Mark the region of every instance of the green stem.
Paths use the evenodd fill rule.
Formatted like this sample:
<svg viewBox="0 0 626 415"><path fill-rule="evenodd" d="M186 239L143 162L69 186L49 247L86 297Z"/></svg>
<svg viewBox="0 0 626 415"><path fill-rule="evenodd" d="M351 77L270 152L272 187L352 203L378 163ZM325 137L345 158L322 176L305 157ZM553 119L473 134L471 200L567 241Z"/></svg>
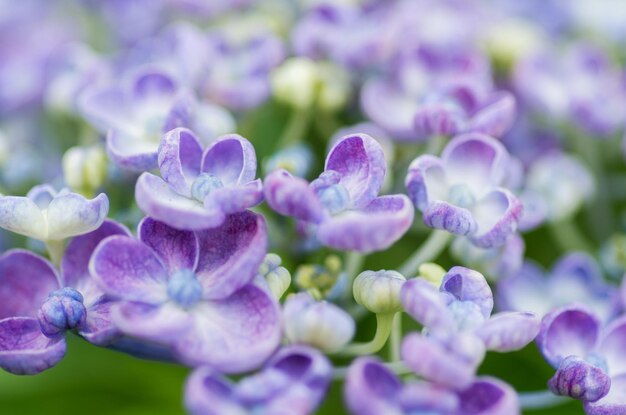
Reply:
<svg viewBox="0 0 626 415"><path fill-rule="evenodd" d="M392 324L392 329L390 337L389 348L389 359L392 361L396 361L400 360L400 346L402 338L402 314L403 313L399 312L395 314Z"/></svg>
<svg viewBox="0 0 626 415"><path fill-rule="evenodd" d="M61 260L65 250L65 244L63 240L49 240L44 242L47 250L51 261L55 266L60 266Z"/></svg>
<svg viewBox="0 0 626 415"><path fill-rule="evenodd" d="M306 109L294 109L291 115L287 125L278 141L278 148L283 148L301 141L309 123L310 111Z"/></svg>
<svg viewBox="0 0 626 415"><path fill-rule="evenodd" d="M344 298L350 298L352 293L353 287L353 282L356 277L361 269L365 259L364 255L357 252L350 252L346 253L345 260L345 265L344 269L348 280L346 285L346 289L345 293Z"/></svg>
<svg viewBox="0 0 626 415"><path fill-rule="evenodd" d="M593 247L580 231L571 218L555 222L551 222L548 227L555 242L560 246L563 251L578 251L580 250L592 253L594 252Z"/></svg>
<svg viewBox="0 0 626 415"><path fill-rule="evenodd" d="M444 148L447 141L447 136L443 135L439 135L432 137L429 141L424 154L429 154L438 156Z"/></svg>
<svg viewBox="0 0 626 415"><path fill-rule="evenodd" d="M348 345L337 354L347 356L354 356L374 354L375 353L382 349L390 335L392 327L392 323L395 313L388 313L386 314L376 314L377 325L374 337L371 341L362 343L353 343Z"/></svg>
<svg viewBox="0 0 626 415"><path fill-rule="evenodd" d="M398 375L402 375L407 374L412 372L408 367L406 367L404 363L400 361L396 361L392 362L386 362L380 363L394 373ZM350 367L338 367L333 369L333 380L341 380L345 379L347 373Z"/></svg>
<svg viewBox="0 0 626 415"><path fill-rule="evenodd" d="M570 402L572 400L561 396L554 395L549 389L544 391L522 392L518 393L520 404L523 409L542 409L554 407Z"/></svg>
<svg viewBox="0 0 626 415"><path fill-rule="evenodd" d="M427 239L414 254L410 257L400 266L399 271L401 274L408 278L416 275L419 267L422 263L431 261L437 258L446 247L451 238L452 235L446 231L440 230L434 230Z"/></svg>

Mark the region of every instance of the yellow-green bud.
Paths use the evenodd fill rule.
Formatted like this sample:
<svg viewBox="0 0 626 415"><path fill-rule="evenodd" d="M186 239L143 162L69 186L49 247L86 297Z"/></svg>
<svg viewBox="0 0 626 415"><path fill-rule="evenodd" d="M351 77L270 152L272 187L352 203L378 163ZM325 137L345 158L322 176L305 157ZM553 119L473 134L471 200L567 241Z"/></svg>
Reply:
<svg viewBox="0 0 626 415"><path fill-rule="evenodd" d="M324 261L323 265L304 264L298 267L295 274L295 281L298 287L304 290L311 291L311 290L319 292L324 299L335 285L338 280L342 270L342 263L340 258L335 255L329 255Z"/></svg>
<svg viewBox="0 0 626 415"><path fill-rule="evenodd" d="M93 146L73 147L67 150L63 157L62 163L65 181L68 186L71 190L90 196L102 185L107 175L107 157L104 148L98 144Z"/></svg>
<svg viewBox="0 0 626 415"><path fill-rule="evenodd" d="M356 302L360 304L370 311L377 314L386 313L392 313L401 311L402 307L400 300L400 290L406 279L403 275L396 271L388 270L382 270L378 271L367 271L363 272L356 277L353 286L353 294Z"/></svg>
<svg viewBox="0 0 626 415"><path fill-rule="evenodd" d="M259 269L259 273L265 280L269 288L273 295L277 300L280 299L285 292L289 287L291 283L291 275L287 269L281 266L281 259L278 255L271 253L266 255L264 260Z"/></svg>
<svg viewBox="0 0 626 415"><path fill-rule="evenodd" d="M444 276L446 274L446 270L439 265L435 263L424 263L419 266L418 271L418 275L422 277L430 282L437 287L440 286Z"/></svg>

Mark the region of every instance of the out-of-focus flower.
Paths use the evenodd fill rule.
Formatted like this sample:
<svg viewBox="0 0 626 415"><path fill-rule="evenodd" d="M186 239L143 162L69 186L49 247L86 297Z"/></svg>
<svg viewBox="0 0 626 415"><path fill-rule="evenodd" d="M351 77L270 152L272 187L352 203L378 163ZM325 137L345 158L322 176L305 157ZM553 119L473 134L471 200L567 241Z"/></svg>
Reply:
<svg viewBox="0 0 626 415"><path fill-rule="evenodd" d="M257 373L244 378L235 383L209 367L200 368L193 372L185 386L185 406L192 415L219 415L223 414L244 415L252 413L262 415L286 414L303 415L311 414L324 398L331 379L332 367L327 358L320 352L304 346L287 346L278 351L265 365L263 369Z"/></svg>
<svg viewBox="0 0 626 415"><path fill-rule="evenodd" d="M179 360L192 366L209 365L222 372L229 373L246 371L257 367L269 357L278 346L281 336L280 312L278 304L268 291L252 283L266 252L266 226L262 217L248 212L228 216L220 227L198 232L180 231L147 217L140 224L138 230L139 240L123 237L111 237L102 242L91 257L90 268L92 274L106 294L120 301L110 310L114 323L125 335L167 346Z"/></svg>
<svg viewBox="0 0 626 415"><path fill-rule="evenodd" d="M623 391L626 384L626 375L623 350L626 346L626 320L623 316L604 328L599 317L582 305L569 305L553 311L544 317L537 342L542 353L546 359L557 371L548 384L553 393L571 397L583 401L586 413L590 415L618 414L626 410L626 401L623 395Z"/></svg>
<svg viewBox="0 0 626 415"><path fill-rule="evenodd" d="M104 148L98 144L93 146L77 147L73 147L67 150L63 157L62 161L65 183L73 190L87 195L91 195L103 184L107 174L108 162Z"/></svg>
<svg viewBox="0 0 626 415"><path fill-rule="evenodd" d="M107 149L112 160L122 167L141 171L157 168L157 152L161 136L166 132L176 127L188 127L200 132L209 139L233 129L233 124L229 114L223 109L210 104L198 102L190 92L180 87L172 74L160 67L143 67L133 71L121 81L90 87L81 95L79 106L89 121L107 134ZM219 128L228 128L228 131L218 131L209 125L214 120Z"/></svg>
<svg viewBox="0 0 626 415"><path fill-rule="evenodd" d="M202 145L191 130L177 128L164 135L158 152L158 163L162 178L145 171L137 181L135 195L139 207L148 215L177 229L198 230L219 226L229 214L241 212L260 203L263 197L262 184L260 179L255 180L257 164L254 148L248 140L236 134L227 135L220 137L204 150Z"/></svg>
<svg viewBox="0 0 626 415"><path fill-rule="evenodd" d="M555 264L551 271L546 272L537 265L531 262L526 262L519 272L502 279L498 282L496 298L498 309L519 311L526 310L534 312L539 316L543 316L556 307L574 303L583 303L601 317L603 321L608 321L620 311L620 303L618 290L603 280L601 271L595 260L587 254L580 252L573 252L565 255Z"/></svg>
<svg viewBox="0 0 626 415"><path fill-rule="evenodd" d="M517 273L522 266L524 258L525 246L523 238L516 234L512 234L507 238L505 243L499 247L487 248L481 248L474 245L466 238L456 238L451 245L451 252L455 259L459 261L464 265L483 273L491 280L498 280L507 276Z"/></svg>
<svg viewBox="0 0 626 415"><path fill-rule="evenodd" d="M413 53L401 57L393 72L384 77L370 79L363 87L361 94L361 106L368 118L386 130L394 139L412 141L425 140L434 135L450 135L475 131L498 137L508 130L513 121L515 113L515 100L509 92L493 90L487 65L482 57L472 56L446 62L433 62L420 54Z"/></svg>
<svg viewBox="0 0 626 415"><path fill-rule="evenodd" d="M406 282L406 278L401 274L395 271L389 270L381 270L379 271L365 271L358 275L354 281L353 288L353 292L354 298L357 303L362 305L369 311L377 314L382 313L394 313L402 310L402 306L400 300L400 292L402 285Z"/></svg>
<svg viewBox="0 0 626 415"><path fill-rule="evenodd" d="M439 290L431 283L421 278L411 279L404 284L401 290L401 300L406 312L423 325L426 330L425 334L412 333L405 337L402 344L402 358L413 371L427 380L459 390L467 388L473 381L477 367L484 357L486 349L504 352L521 349L534 339L539 330L539 319L531 312L508 312L491 315L493 307L493 298L491 290L484 277L478 272L462 267L453 267L444 277Z"/></svg>
<svg viewBox="0 0 626 415"><path fill-rule="evenodd" d="M604 51L590 44L582 43L575 43L560 53L550 48L542 49L520 61L515 72L515 81L516 89L522 100L537 114L553 122L574 124L589 135L601 137L608 137L623 128L626 109L626 90L621 72Z"/></svg>
<svg viewBox="0 0 626 415"><path fill-rule="evenodd" d="M0 292L0 352L0 367L15 374L35 374L56 365L65 353L66 347L64 335L67 330L75 330L89 342L100 345L108 345L120 335L109 319L110 302L98 288L88 272L87 265L91 252L101 240L112 235L130 236L126 229L113 221L105 221L97 230L72 239L62 260L60 276L49 262L38 256L27 251L17 249L6 252L0 259L0 278L3 288Z"/></svg>
<svg viewBox="0 0 626 415"><path fill-rule="evenodd" d="M403 384L400 378L373 357L360 357L353 362L349 369L344 390L344 398L352 415L374 415L383 414L406 415L418 413L445 415L455 415L470 414L483 415L502 414L513 415L521 413L516 392L506 383L490 377L478 377L461 391L450 390L444 386L422 381L415 381Z"/></svg>
<svg viewBox="0 0 626 415"><path fill-rule="evenodd" d="M276 99L300 110L310 110L318 108L324 111L335 111L345 106L350 94L350 79L348 74L344 69L329 62L317 62L304 58L290 58L274 70L271 77L272 85L272 91Z"/></svg>
<svg viewBox="0 0 626 415"><path fill-rule="evenodd" d="M314 157L310 147L304 144L299 144L287 147L279 150L267 159L265 159L263 164L265 173L268 174L274 171L274 170L283 169L298 177L306 177L310 172L313 165Z"/></svg>
<svg viewBox="0 0 626 415"><path fill-rule="evenodd" d="M355 322L349 314L334 304L324 301L316 301L307 293L301 293L289 296L285 302L283 316L286 336L290 343L305 344L315 347L325 352L335 352L340 350L354 337L355 327Z"/></svg>
<svg viewBox="0 0 626 415"><path fill-rule="evenodd" d="M511 234L515 232L522 212L522 205L512 192L502 187L507 177L510 157L503 145L491 137L476 133L457 136L445 148L440 158L429 155L422 155L411 163L405 182L410 197L416 207L422 212L424 223L430 227L445 230L454 234L467 236L472 243L482 248L490 248L503 245Z"/></svg>
<svg viewBox="0 0 626 415"><path fill-rule="evenodd" d="M97 229L102 223L108 214L109 204L107 196L103 193L90 200L64 189L57 193L53 188L47 185L39 185L31 189L25 197L11 196L0 196L0 227L4 228L13 232L44 241L55 240L61 240L73 236L84 234Z"/></svg>
<svg viewBox="0 0 626 415"><path fill-rule="evenodd" d="M387 248L397 240L408 230L413 218L413 211L409 199L403 195L378 196L385 174L386 169L383 150L373 138L364 134L346 136L335 145L328 154L325 165L325 170L311 185L302 179L294 177L285 170L278 170L265 177L265 196L270 207L281 214L295 217L301 221L314 224L317 238L322 244L339 249L369 252Z"/></svg>
<svg viewBox="0 0 626 415"><path fill-rule="evenodd" d="M281 265L281 259L278 255L270 253L266 255L258 271L259 275L277 300L279 300L291 284L291 275L287 269Z"/></svg>
<svg viewBox="0 0 626 415"><path fill-rule="evenodd" d="M601 248L599 255L599 259L603 269L611 279L620 281L626 272L626 234L614 234L611 238L607 239Z"/></svg>
<svg viewBox="0 0 626 415"><path fill-rule="evenodd" d="M302 264L296 269L295 278L296 285L302 290L306 290L310 293L315 293L316 296L323 298L333 297L342 293L345 286L344 282L347 278L343 270L341 259L335 255L329 255L324 260L322 264Z"/></svg>

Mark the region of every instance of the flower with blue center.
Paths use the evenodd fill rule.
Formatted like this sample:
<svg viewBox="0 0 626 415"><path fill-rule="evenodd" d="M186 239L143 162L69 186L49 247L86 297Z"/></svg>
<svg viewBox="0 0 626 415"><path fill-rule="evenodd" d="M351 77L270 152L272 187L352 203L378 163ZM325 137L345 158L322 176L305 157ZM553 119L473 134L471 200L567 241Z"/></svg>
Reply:
<svg viewBox="0 0 626 415"><path fill-rule="evenodd" d="M305 415L312 414L323 399L330 384L332 372L332 367L328 359L320 352L305 346L288 346L281 349L269 359L259 372L243 378L236 383L209 367L202 367L194 371L187 381L185 389L185 406L191 415L219 415L223 414L242 415L250 414L267 415L282 414Z"/></svg>
<svg viewBox="0 0 626 415"><path fill-rule="evenodd" d="M406 415L418 414L449 415L514 415L520 413L520 405L516 394L512 387L497 379L490 377L478 377L462 390L458 391L433 383L420 380L403 383L401 379L375 357L360 357L350 365L344 388L344 399L352 415L374 415L383 414Z"/></svg>
<svg viewBox="0 0 626 415"><path fill-rule="evenodd" d="M208 365L219 371L229 373L251 370L262 364L278 347L281 337L280 309L271 292L253 281L266 253L267 243L265 220L260 216L247 211L227 216L221 226L197 232L178 230L148 217L142 220L138 228L138 240L126 237L111 237L102 242L91 256L90 271L104 292L119 301L111 310L112 320L122 333L132 337L160 345L170 350L176 359L191 366Z"/></svg>
<svg viewBox="0 0 626 415"><path fill-rule="evenodd" d="M107 220L95 231L73 238L70 242L62 259L60 275L48 261L27 251L16 249L8 251L0 257L0 304L0 367L15 374L35 374L54 366L65 354L66 346L64 335L67 330L75 330L88 341L97 345L109 345L116 341L121 334L112 324L109 317L111 302L98 287L89 273L87 265L92 251L105 238L115 235L126 237L130 236L127 230L116 222Z"/></svg>
<svg viewBox="0 0 626 415"><path fill-rule="evenodd" d="M550 380L548 384L553 393L581 400L588 415L616 415L626 412L626 400L623 393L626 388L626 366L624 362L624 350L626 346L626 320L623 316L605 326L601 322L600 317L581 304L572 304L555 310L545 316L542 321L541 330L537 338L537 343L546 360L556 369L556 373Z"/></svg>
<svg viewBox="0 0 626 415"><path fill-rule="evenodd" d="M487 350L506 352L521 349L534 339L538 332L540 321L532 312L507 312L491 315L493 307L493 296L490 288L482 274L466 268L457 266L450 269L445 275L438 290L431 282L420 277L406 281L401 290L401 300L406 312L425 327L423 333L411 333L404 338L402 345L402 357L408 367L426 380L460 390L469 386L474 378L477 367L482 361Z"/></svg>
<svg viewBox="0 0 626 415"><path fill-rule="evenodd" d="M621 310L619 290L614 286L604 281L600 267L592 257L582 252L571 252L560 258L550 271L545 271L538 265L530 261L526 261L519 272L498 281L496 301L498 309L519 311L526 310L533 312L542 317L555 308L574 303L583 303L597 314L605 322L615 317Z"/></svg>
<svg viewBox="0 0 626 415"><path fill-rule="evenodd" d="M177 229L192 230L200 230L221 225L229 214L241 212L260 203L263 197L261 179L255 179L257 166L254 148L248 140L236 134L231 134L220 137L204 150L199 140L190 130L177 128L164 135L161 141L158 154L159 167L162 178L145 171L137 180L135 194L138 206L149 216Z"/></svg>
<svg viewBox="0 0 626 415"><path fill-rule="evenodd" d="M477 133L472 133L456 137L444 148L441 158L430 155L419 156L410 165L405 182L409 196L418 210L422 211L424 223L431 228L442 229L453 234L467 236L472 243L482 248L490 248L503 245L509 236L515 232L522 213L522 205L516 196L503 186L509 174L509 154L503 145L492 137Z"/></svg>
<svg viewBox="0 0 626 415"><path fill-rule="evenodd" d="M182 87L171 72L153 64L130 70L121 82L112 82L94 85L83 92L79 100L79 107L86 118L95 126L107 135L107 151L112 160L123 168L141 171L157 168L157 152L161 137L166 132L177 127L187 127L200 131L209 138L234 129L234 122L231 116L223 109L214 105L197 101L191 92Z"/></svg>
<svg viewBox="0 0 626 415"><path fill-rule="evenodd" d="M87 199L81 195L73 193L66 189L57 192L49 185L40 185L32 188L25 197L0 195L0 227L19 234L43 241L57 241L74 236L88 233L100 227L107 215L109 208L109 200L103 192L93 199Z"/></svg>
<svg viewBox="0 0 626 415"><path fill-rule="evenodd" d="M324 172L310 184L303 179L295 177L284 170L277 170L268 175L265 180L265 198L271 208L281 214L293 217L311 226L319 242L324 245L338 249L362 252L371 252L385 249L398 240L408 229L412 222L414 213L409 199L404 194L378 196L385 176L386 165L382 148L372 137L364 134L355 134L344 137L335 144L328 154Z"/></svg>

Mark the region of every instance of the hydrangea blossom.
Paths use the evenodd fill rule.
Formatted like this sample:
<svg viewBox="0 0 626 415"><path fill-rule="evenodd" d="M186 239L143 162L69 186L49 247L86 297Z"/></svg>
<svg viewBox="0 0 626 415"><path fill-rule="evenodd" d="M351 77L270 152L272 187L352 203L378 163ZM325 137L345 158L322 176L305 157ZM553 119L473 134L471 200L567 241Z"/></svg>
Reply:
<svg viewBox="0 0 626 415"><path fill-rule="evenodd" d="M82 196L64 189L57 193L50 185L39 185L31 189L25 197L11 196L0 196L0 226L10 231L44 241L61 240L72 236L84 234L97 229L102 223L108 214L109 204L107 196L102 193L93 199L89 200Z"/></svg>
<svg viewBox="0 0 626 415"><path fill-rule="evenodd" d="M121 82L111 82L94 86L85 90L80 99L79 105L86 118L107 135L107 149L110 156L117 164L125 168L142 171L157 168L157 151L162 134L176 127L190 127L212 138L234 128L231 116L223 109L214 105L198 102L190 92L181 87L174 76L166 69L156 66L144 66L130 71ZM226 131L218 130L225 127Z"/></svg>
<svg viewBox="0 0 626 415"><path fill-rule="evenodd" d="M626 385L626 375L623 350L626 346L626 319L622 317L603 327L598 316L582 305L574 304L553 311L544 317L537 342L542 353L548 362L557 370L549 382L549 388L556 394L567 396L583 401L586 414L593 415L621 414L626 410L626 400L623 392Z"/></svg>
<svg viewBox="0 0 626 415"><path fill-rule="evenodd" d="M491 315L493 307L493 296L491 290L484 277L478 272L459 266L450 269L444 277L438 290L432 283L421 277L407 281L401 289L401 300L406 312L423 325L426 330L424 334L414 333L405 336L402 345L402 357L408 367L425 379L460 391L469 386L473 381L477 367L483 359L486 350L505 352L522 348L534 339L539 329L539 319L531 312L507 312Z"/></svg>
<svg viewBox="0 0 626 415"><path fill-rule="evenodd" d="M456 137L446 146L440 158L430 155L419 156L411 163L405 182L409 195L417 209L422 212L424 223L430 227L445 230L453 234L466 236L476 245L482 248L490 248L504 244L508 237L515 231L522 212L522 205L512 192L502 187L509 173L509 154L501 143L490 137L482 134L472 133Z"/></svg>
<svg viewBox="0 0 626 415"><path fill-rule="evenodd" d="M550 271L546 272L533 262L527 261L519 272L500 280L497 287L497 305L500 310L531 311L540 316L544 316L550 311L557 307L573 303L583 303L601 317L602 321L608 321L615 316L621 309L618 289L604 281L599 267L595 260L587 254L580 252L571 252L560 258Z"/></svg>
<svg viewBox="0 0 626 415"><path fill-rule="evenodd" d="M106 220L96 231L76 237L69 243L62 262L60 275L48 261L27 251L18 249L10 250L0 257L0 304L0 367L15 374L35 374L55 365L64 356L66 349L64 334L66 330L75 330L89 342L100 345L109 345L121 335L112 324L109 317L111 302L96 285L89 273L87 266L91 252L103 238L113 235L129 236L128 231L116 222Z"/></svg>
<svg viewBox="0 0 626 415"><path fill-rule="evenodd" d="M472 244L467 238L459 237L455 238L451 246L451 252L454 257L464 265L483 273L489 280L497 280L515 274L519 271L523 264L525 249L525 244L523 238L517 234L513 234L508 237L503 245L496 247L483 249Z"/></svg>
<svg viewBox="0 0 626 415"><path fill-rule="evenodd" d="M148 215L177 229L198 230L219 226L229 214L241 212L260 203L263 197L261 179L255 179L257 166L254 148L248 140L236 134L227 135L220 137L204 150L202 144L190 130L178 128L171 131L163 136L158 153L158 162L162 178L145 171L137 181L135 195L139 207Z"/></svg>
<svg viewBox="0 0 626 415"><path fill-rule="evenodd" d="M279 306L269 291L254 284L253 280L266 253L266 226L262 217L248 211L228 216L221 226L198 232L176 230L151 218L144 218L138 228L139 240L123 237L111 237L102 242L91 257L90 270L104 292L121 301L111 310L114 323L125 334L169 347L178 360L190 365L209 365L219 371L229 373L246 371L257 367L274 352L281 338L281 330Z"/></svg>
<svg viewBox="0 0 626 415"><path fill-rule="evenodd" d="M408 415L418 413L444 415L462 415L471 414L480 415L519 414L519 403L515 391L506 383L490 377L479 377L472 381L467 387L460 391L451 390L443 386L421 381L415 381L404 384L399 377L373 357L360 357L351 364L345 383L344 396L348 407L353 415L374 415L381 414Z"/></svg>
<svg viewBox="0 0 626 415"><path fill-rule="evenodd" d="M408 229L413 219L413 210L407 197L402 195L377 196L385 176L386 167L382 147L372 138L366 134L346 135L330 151L326 160L324 172L310 184L304 180L293 176L285 170L276 170L265 178L265 198L272 209L284 215L292 216L301 221L314 225L316 237L322 244L339 249L369 252L387 248L402 236Z"/></svg>

